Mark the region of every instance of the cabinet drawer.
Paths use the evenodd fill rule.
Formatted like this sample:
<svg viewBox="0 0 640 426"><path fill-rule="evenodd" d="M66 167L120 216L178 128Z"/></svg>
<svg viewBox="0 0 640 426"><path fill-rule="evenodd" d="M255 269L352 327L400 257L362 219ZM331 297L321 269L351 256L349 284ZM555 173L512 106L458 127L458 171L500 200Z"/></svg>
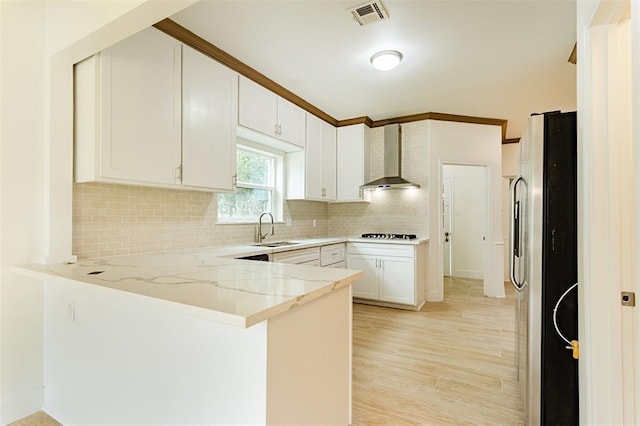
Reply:
<svg viewBox="0 0 640 426"><path fill-rule="evenodd" d="M414 257L415 255L415 249L413 245L370 243L347 243L347 253L352 254L383 256Z"/></svg>
<svg viewBox="0 0 640 426"><path fill-rule="evenodd" d="M320 247L320 256L321 266L326 266L335 263L340 262L345 260L345 256L346 248L344 243L335 244L326 246Z"/></svg>
<svg viewBox="0 0 640 426"><path fill-rule="evenodd" d="M325 265L322 266L329 268L334 268L345 269L346 267L346 263L345 261L341 261L336 263Z"/></svg>
<svg viewBox="0 0 640 426"><path fill-rule="evenodd" d="M292 250L273 254L272 259L273 262L283 263L300 264L304 264L316 261L319 261L319 249L316 247L312 248L302 249L296 250Z"/></svg>

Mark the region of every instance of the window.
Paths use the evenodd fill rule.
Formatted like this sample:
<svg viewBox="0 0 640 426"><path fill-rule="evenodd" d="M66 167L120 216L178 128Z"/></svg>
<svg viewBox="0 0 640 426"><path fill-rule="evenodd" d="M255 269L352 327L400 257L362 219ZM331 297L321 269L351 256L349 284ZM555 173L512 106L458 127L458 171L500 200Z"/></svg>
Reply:
<svg viewBox="0 0 640 426"><path fill-rule="evenodd" d="M238 144L236 161L237 179L236 190L232 193L218 194L218 223L238 223L257 222L260 214L265 211L273 214L275 220L282 220L282 156L269 152L244 146Z"/></svg>

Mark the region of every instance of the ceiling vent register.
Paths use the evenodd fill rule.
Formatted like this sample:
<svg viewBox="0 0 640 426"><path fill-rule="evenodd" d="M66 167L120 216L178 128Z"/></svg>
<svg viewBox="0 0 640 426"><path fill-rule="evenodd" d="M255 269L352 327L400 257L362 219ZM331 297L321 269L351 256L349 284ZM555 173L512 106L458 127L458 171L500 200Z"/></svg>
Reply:
<svg viewBox="0 0 640 426"><path fill-rule="evenodd" d="M388 19L388 14L380 1L370 1L349 9L348 10L352 15L354 20L361 26L366 25L371 23Z"/></svg>

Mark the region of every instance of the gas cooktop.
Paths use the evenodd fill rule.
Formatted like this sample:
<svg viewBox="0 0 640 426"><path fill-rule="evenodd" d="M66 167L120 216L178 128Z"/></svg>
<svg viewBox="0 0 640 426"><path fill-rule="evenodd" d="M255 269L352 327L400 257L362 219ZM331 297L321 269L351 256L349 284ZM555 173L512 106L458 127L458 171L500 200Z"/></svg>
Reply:
<svg viewBox="0 0 640 426"><path fill-rule="evenodd" d="M380 239L392 239L409 240L417 238L416 234L393 234L373 233L364 233L361 238Z"/></svg>

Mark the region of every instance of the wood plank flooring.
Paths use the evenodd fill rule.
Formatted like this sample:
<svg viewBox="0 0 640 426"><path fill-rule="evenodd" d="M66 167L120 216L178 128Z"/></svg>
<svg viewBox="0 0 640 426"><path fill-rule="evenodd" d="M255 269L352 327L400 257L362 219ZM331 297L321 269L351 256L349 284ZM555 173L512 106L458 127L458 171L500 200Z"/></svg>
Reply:
<svg viewBox="0 0 640 426"><path fill-rule="evenodd" d="M353 389L353 425L452 425L464 424L487 425L524 425L523 399L518 389L515 373L514 307L515 295L510 285L505 287L507 297L503 299L483 297L481 281L456 278L445 278L445 303L427 303L420 313L358 304L354 304Z"/></svg>
<svg viewBox="0 0 640 426"><path fill-rule="evenodd" d="M353 391L353 426L386 425L524 425L522 401L515 378L514 355L514 293L511 286L505 286L507 297L503 299L483 297L481 280L445 279L445 302L428 304L419 312L413 312L358 304L354 304ZM59 426L57 422L41 412L12 424L12 426Z"/></svg>

